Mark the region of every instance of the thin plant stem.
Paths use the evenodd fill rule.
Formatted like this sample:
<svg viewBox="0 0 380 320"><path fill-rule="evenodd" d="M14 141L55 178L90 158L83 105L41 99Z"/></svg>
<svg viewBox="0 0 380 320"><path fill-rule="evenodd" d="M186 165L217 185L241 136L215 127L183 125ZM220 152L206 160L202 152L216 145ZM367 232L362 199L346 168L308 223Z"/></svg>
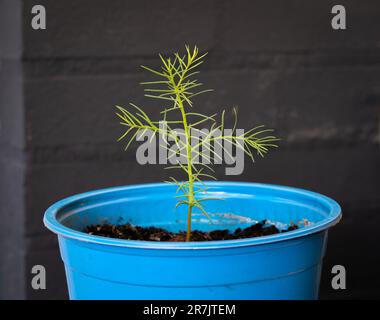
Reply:
<svg viewBox="0 0 380 320"><path fill-rule="evenodd" d="M193 186L194 181L192 163L192 158L191 156L192 152L191 141L190 128L188 124L186 113L184 108L182 100L177 93L177 101L182 114L183 125L186 137L187 166L188 182L189 191L187 195L188 197L188 205L187 226L186 241L190 241L191 231L192 209L194 205L194 184Z"/></svg>

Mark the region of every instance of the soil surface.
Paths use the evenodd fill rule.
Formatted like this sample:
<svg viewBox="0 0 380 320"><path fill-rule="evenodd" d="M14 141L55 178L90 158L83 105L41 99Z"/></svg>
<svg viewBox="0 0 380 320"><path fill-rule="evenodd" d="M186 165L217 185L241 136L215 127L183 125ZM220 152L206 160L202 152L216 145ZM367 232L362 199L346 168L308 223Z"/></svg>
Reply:
<svg viewBox="0 0 380 320"><path fill-rule="evenodd" d="M95 235L113 238L132 240L159 241L174 242L180 242L185 241L186 233L182 231L177 233L170 232L162 228L134 226L128 223L121 225L116 225L106 224L87 226L84 231L84 232ZM265 220L243 229L239 228L232 232L228 230L216 230L208 232L199 231L195 230L191 232L191 241L203 241L226 240L249 238L265 236L294 230L298 229L298 225L291 223L287 229L279 230L275 225L270 224Z"/></svg>

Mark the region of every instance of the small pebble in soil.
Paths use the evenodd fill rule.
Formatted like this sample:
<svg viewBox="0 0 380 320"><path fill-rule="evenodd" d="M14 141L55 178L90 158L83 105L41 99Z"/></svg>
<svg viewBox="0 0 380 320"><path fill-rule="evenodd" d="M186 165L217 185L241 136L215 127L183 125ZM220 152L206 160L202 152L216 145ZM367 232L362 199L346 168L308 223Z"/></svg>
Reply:
<svg viewBox="0 0 380 320"><path fill-rule="evenodd" d="M132 240L154 241L173 242L180 242L185 241L186 236L186 232L182 231L177 233L168 231L162 228L134 226L128 223L120 225L113 225L104 223L106 224L87 226L83 231L90 234L105 237ZM227 240L239 239L266 236L290 231L298 229L298 225L291 223L287 229L280 230L274 225L264 220L243 229L239 228L232 232L226 229L224 230L215 230L208 232L193 230L191 233L191 241L204 241Z"/></svg>

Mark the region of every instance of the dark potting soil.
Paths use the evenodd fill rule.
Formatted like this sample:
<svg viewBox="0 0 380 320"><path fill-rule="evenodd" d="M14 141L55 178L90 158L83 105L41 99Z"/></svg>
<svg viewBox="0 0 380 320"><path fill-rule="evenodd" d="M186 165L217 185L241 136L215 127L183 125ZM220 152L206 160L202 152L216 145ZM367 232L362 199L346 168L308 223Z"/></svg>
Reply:
<svg viewBox="0 0 380 320"><path fill-rule="evenodd" d="M84 232L94 235L120 239L154 241L179 242L185 241L186 236L186 232L182 231L177 233L171 232L161 228L134 226L128 223L127 224L119 225L104 224L87 226L84 230ZM278 229L275 225L270 224L265 220L243 229L239 228L232 232L228 230L217 230L206 232L195 230L191 232L191 241L203 241L224 240L228 240L248 238L258 237L276 234L290 231L298 229L298 225L291 223L289 227L282 230Z"/></svg>

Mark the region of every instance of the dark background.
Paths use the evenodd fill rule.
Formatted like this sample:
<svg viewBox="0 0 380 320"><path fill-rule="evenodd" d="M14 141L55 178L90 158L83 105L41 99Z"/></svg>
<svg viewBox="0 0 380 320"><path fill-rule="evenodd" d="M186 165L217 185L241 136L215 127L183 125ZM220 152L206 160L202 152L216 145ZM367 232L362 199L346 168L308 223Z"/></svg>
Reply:
<svg viewBox="0 0 380 320"><path fill-rule="evenodd" d="M380 284L379 276L380 174L379 130L380 104L380 3L376 1L362 1L248 0L244 1L210 0L171 1L85 0L36 1L0 0L0 267L0 298L54 299L67 297L63 267L57 248L56 237L44 228L42 219L45 208L63 197L95 188L163 180L166 173L156 166L141 166L136 163L134 152L124 153L121 145L115 141L121 132L112 107L116 104L126 105L130 101L146 105L148 112L156 113L143 98L143 90L137 83L147 78L138 65L157 65L157 53L169 53L182 49L185 43L197 45L210 53L200 78L216 91L198 100L198 108L208 114L237 104L240 108L240 128L263 123L276 129L281 141L279 150L252 165L246 162L244 175L235 177L219 175L220 179L266 182L306 188L331 196L342 205L344 213L343 221L331 231L322 279L321 298L379 298ZM47 270L47 290L33 291L30 285L32 265L43 264ZM331 7L342 3L347 9L347 30L336 31L331 28ZM331 267L339 263L347 268L347 290L331 290ZM31 28L31 7L42 3L47 9L47 29L36 31Z"/></svg>

